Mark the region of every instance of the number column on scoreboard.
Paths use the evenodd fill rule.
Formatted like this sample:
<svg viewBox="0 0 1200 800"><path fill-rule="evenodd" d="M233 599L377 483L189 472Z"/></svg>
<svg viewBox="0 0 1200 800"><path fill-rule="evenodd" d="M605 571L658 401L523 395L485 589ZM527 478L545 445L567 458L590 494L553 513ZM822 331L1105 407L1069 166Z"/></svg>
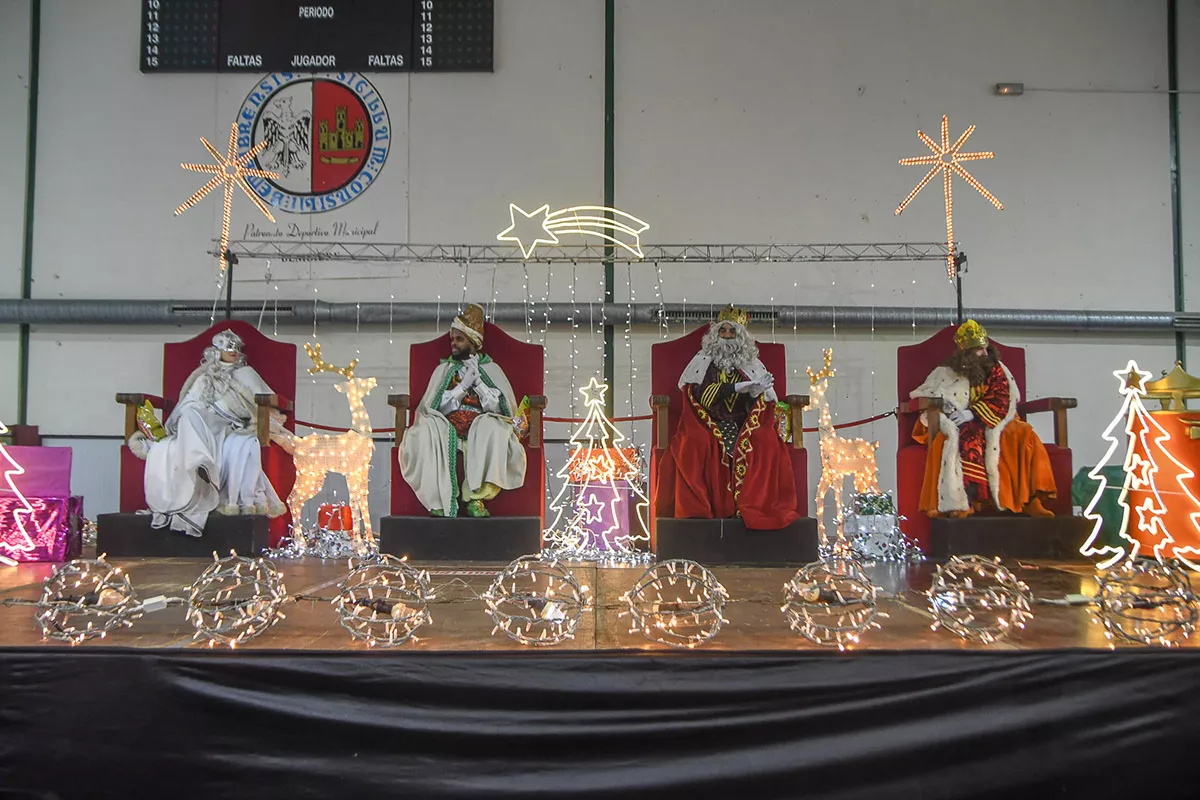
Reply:
<svg viewBox="0 0 1200 800"><path fill-rule="evenodd" d="M493 71L493 46L494 0L415 0L413 11L413 71L445 71L450 72Z"/></svg>
<svg viewBox="0 0 1200 800"><path fill-rule="evenodd" d="M142 14L140 68L142 72L187 72L192 71L211 72L218 68L218 43L220 8L220 0L142 0Z"/></svg>

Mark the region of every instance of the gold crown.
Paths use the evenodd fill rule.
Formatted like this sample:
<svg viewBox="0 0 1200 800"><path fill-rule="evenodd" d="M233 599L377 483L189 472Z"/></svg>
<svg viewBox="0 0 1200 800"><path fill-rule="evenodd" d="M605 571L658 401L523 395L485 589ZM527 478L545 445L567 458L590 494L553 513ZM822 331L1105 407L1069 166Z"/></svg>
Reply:
<svg viewBox="0 0 1200 800"><path fill-rule="evenodd" d="M988 333L979 323L972 319L968 319L956 330L955 341L959 350L967 350L982 347L987 347L989 343Z"/></svg>
<svg viewBox="0 0 1200 800"><path fill-rule="evenodd" d="M727 322L732 322L737 324L744 328L747 327L748 319L748 312L744 309L735 307L729 304L720 312L717 321L718 323Z"/></svg>

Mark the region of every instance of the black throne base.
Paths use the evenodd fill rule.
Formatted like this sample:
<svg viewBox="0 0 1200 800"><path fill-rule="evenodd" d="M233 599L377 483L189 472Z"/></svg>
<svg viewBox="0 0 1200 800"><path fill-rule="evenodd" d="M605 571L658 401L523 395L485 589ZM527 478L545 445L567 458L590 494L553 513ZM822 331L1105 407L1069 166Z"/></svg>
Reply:
<svg viewBox="0 0 1200 800"><path fill-rule="evenodd" d="M1084 517L1066 516L1039 518L1010 515L994 516L972 516L961 519L937 518L931 520L931 558L936 561L943 561L954 555L976 555L1014 559L1040 559L1060 561L1087 561L1078 551L1090 534L1094 523Z"/></svg>
<svg viewBox="0 0 1200 800"><path fill-rule="evenodd" d="M194 557L211 558L214 551L221 557L227 556L231 550L242 556L256 556L267 548L269 540L269 519L264 515L228 516L213 514L208 517L203 536L191 537L168 528L156 529L151 528L151 514L111 513L99 515L96 520L97 553L120 558L143 558Z"/></svg>
<svg viewBox="0 0 1200 800"><path fill-rule="evenodd" d="M542 523L538 517L474 517L384 516L380 522L379 546L382 553L405 556L414 561L478 561L509 562L524 555L535 554L541 550Z"/></svg>
<svg viewBox="0 0 1200 800"><path fill-rule="evenodd" d="M801 518L784 529L775 531L748 530L741 519L682 519L661 517L656 520L656 554L659 560L678 558L690 559L704 565L717 564L743 564L754 565L803 564L817 560L818 552L817 521L813 518Z"/></svg>

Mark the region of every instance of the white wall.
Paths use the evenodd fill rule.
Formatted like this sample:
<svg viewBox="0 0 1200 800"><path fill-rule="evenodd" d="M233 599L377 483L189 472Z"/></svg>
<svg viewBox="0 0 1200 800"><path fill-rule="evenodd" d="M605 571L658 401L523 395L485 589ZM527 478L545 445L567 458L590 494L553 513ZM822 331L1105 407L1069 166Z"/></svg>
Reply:
<svg viewBox="0 0 1200 800"><path fill-rule="evenodd" d="M983 307L1170 310L1172 302L1167 113L1166 84L1166 6L1158 0L959 0L804 2L796 0L623 0L616 12L616 204L652 223L646 242L936 241L945 237L940 186L932 183L899 218L892 211L922 175L896 159L923 153L916 129L936 136L942 113L950 116L951 136L978 125L967 149L996 151L996 160L971 164L972 171L1006 206L999 213L961 181L955 184L955 232L970 258L966 303ZM226 127L259 76L142 75L136 68L140 4L134 0L55 0L44 3L34 270L35 297L204 299L214 297L213 261L203 253L219 230L219 200L212 197L177 219L172 210L203 182L178 162L205 159L198 135L224 149ZM598 203L603 199L603 3L598 0L498 0L495 74L369 76L388 105L393 136L389 160L375 186L339 213L279 216L281 230L378 223L377 241L488 243L507 222L507 205ZM32 341L31 422L56 435L117 433L122 422L113 392L158 387L162 340L190 336L195 329L36 327ZM913 265L662 265L663 298L668 302L883 306L952 305L953 292L939 263ZM1168 368L1175 357L1171 336L1045 335L995 329L1004 343L1028 345L1031 392L1079 397L1071 423L1078 467L1103 454L1099 433L1117 407L1111 371L1135 356L1150 370ZM441 300L449 312L463 297L463 275L456 265L273 264L269 282L262 263L245 263L234 286L238 297L344 301ZM838 331L777 329L773 338L788 344L791 389L803 390L803 369L832 344L839 372L831 394L840 422L894 407L895 347L931 331ZM407 389L406 346L434 334L432 326L317 330L329 358L361 357L359 372L381 380L368 405L377 428L392 425L384 395ZM1190 276L1196 270L1200 176L1200 99L1181 97L1185 216ZM617 413L645 413L653 328L636 330L628 348L617 325ZM532 339L547 339L551 414L567 414L571 397L570 329L558 323L543 338L538 305ZM467 299L524 300L524 276L520 268L472 264ZM297 404L302 418L344 425L348 411L329 381L300 374ZM575 384L601 368L597 342L584 322L577 331ZM22 46L21 2L0 4L6 64ZM894 424L890 419L859 431L882 442L883 481L893 484ZM0 252L19 256L19 200L0 220ZM575 275L579 306L601 297L600 269L580 266ZM632 266L637 301L657 298L654 264ZM1200 34L1200 3L1180 2L1180 42ZM113 508L114 490L98 480L87 484L89 514ZM1200 88L1200 55L1180 46L1183 87ZM551 305L570 304L571 269L549 275ZM251 223L270 228L243 197L235 201L234 236ZM996 97L990 88L999 81L1024 81L1024 97ZM546 268L529 268L533 300L546 298ZM0 81L6 108L24 107L6 75ZM314 330L280 326L278 336L302 344ZM0 158L5 178L24 163L10 148ZM618 264L618 302L629 296ZM649 426L634 429L644 444Z"/></svg>

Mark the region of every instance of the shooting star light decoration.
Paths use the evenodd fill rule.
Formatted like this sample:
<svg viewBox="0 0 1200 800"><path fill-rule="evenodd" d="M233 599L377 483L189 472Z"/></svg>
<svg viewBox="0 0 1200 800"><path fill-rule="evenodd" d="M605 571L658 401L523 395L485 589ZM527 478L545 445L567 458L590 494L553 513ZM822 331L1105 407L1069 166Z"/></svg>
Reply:
<svg viewBox="0 0 1200 800"><path fill-rule="evenodd" d="M588 206L576 206L551 212L547 203L528 213L518 205L510 203L510 225L497 235L497 240L514 242L519 246L525 259L530 259L538 244L558 245L560 234L591 235L622 248L639 259L644 257L639 236L650 227L648 223L622 211L610 207Z"/></svg>
<svg viewBox="0 0 1200 800"><path fill-rule="evenodd" d="M945 205L947 240L947 267L949 279L953 280L956 274L954 229L953 224L952 175L956 173L999 210L1003 210L1003 204L975 179L959 162L966 161L993 159L995 152L959 152L977 126L972 125L951 145L948 134L948 117L943 115L941 125L941 141L940 146L919 129L916 134L934 154L930 155L899 159L899 165L932 165L923 178L895 210L895 215L900 215L909 204L940 170L942 174Z"/></svg>

